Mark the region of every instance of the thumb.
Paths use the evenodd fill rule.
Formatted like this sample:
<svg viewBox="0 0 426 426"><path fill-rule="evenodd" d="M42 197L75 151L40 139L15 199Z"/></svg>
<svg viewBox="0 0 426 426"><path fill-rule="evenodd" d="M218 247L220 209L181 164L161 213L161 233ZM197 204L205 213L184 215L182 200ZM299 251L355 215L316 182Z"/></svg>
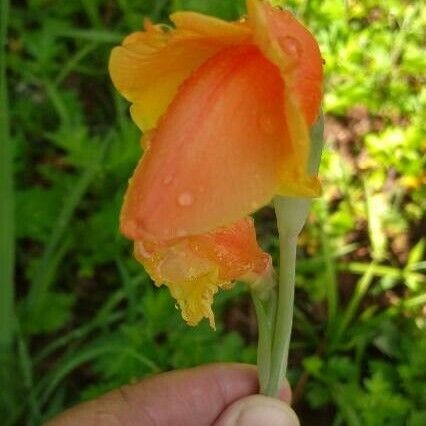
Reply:
<svg viewBox="0 0 426 426"><path fill-rule="evenodd" d="M257 426L261 425L276 426L300 426L300 423L294 411L285 403L279 400L261 395L255 395L243 398L230 405L222 414L214 426Z"/></svg>

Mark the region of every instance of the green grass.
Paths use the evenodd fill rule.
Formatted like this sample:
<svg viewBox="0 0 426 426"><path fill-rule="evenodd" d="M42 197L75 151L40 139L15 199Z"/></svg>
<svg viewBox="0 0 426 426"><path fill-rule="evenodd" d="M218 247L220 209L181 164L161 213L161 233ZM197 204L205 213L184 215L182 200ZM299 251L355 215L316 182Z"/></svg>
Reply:
<svg viewBox="0 0 426 426"><path fill-rule="evenodd" d="M10 136L9 110L6 75L6 43L8 27L9 7L9 2L5 0L0 4L0 192L2 199L0 206L0 269L1 273L0 294L0 355L8 354L13 342L14 324L14 267L15 243L14 230L15 226L14 219L14 198L13 175L13 142Z"/></svg>
<svg viewBox="0 0 426 426"><path fill-rule="evenodd" d="M215 0L143 1L121 0L114 2L98 0L80 2L24 0L8 8L8 1L1 2L0 19L0 344L2 352L0 375L0 418L4 425L37 425L71 405L156 372L216 361L256 362L256 328L248 291L241 285L219 295L215 303L218 330L214 333L205 322L196 328L186 327L165 288L157 289L131 255L131 245L118 233L118 216L126 183L140 156L139 131L129 118L128 105L113 89L107 72L108 54L124 35L141 28L144 16L168 24L168 14L175 9L195 9L227 19L238 19L244 12L244 1ZM294 332L290 348L289 377L296 394L296 409L304 424L334 425L424 425L426 400L424 310L425 300L425 166L424 147L426 96L423 74L426 65L421 42L426 13L420 2L389 0L354 2L327 0L290 0L286 4L306 22L318 38L326 65L326 91L324 107L326 118L326 145L320 172L323 183L323 197L315 202L298 247ZM260 242L278 261L278 238L270 206L255 215Z"/></svg>

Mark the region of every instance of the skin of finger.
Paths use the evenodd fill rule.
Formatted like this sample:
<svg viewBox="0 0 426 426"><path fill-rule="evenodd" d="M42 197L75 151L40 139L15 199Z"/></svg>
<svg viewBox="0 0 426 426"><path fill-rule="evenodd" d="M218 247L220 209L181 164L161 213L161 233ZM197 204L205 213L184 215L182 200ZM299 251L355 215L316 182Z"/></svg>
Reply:
<svg viewBox="0 0 426 426"><path fill-rule="evenodd" d="M264 425L271 426L300 426L300 423L295 413L288 404L277 399L260 395L252 395L241 399L232 404L228 407L214 424L214 426L260 426Z"/></svg>
<svg viewBox="0 0 426 426"><path fill-rule="evenodd" d="M286 379L278 395L278 399L288 404L289 405L291 405L292 399L292 391L289 383Z"/></svg>
<svg viewBox="0 0 426 426"><path fill-rule="evenodd" d="M44 426L92 426L101 424L105 426L164 426L168 425L179 426L210 426L221 414L224 409L234 402L246 396L254 394L258 391L258 384L256 368L252 366L241 364L213 364L196 368L165 373L146 379L135 385L124 386L97 399L68 410L58 417L49 422Z"/></svg>

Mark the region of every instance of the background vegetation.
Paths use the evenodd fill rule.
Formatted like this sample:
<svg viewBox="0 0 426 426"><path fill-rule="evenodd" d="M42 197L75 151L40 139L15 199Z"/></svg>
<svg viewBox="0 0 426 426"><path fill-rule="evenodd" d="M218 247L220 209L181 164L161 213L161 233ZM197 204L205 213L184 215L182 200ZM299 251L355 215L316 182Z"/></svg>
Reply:
<svg viewBox="0 0 426 426"><path fill-rule="evenodd" d="M141 27L143 16L162 23L173 9L191 9L234 20L244 14L243 0L15 0L11 6L5 50L8 81L9 109L1 86L2 203L0 308L1 312L0 418L2 425L37 425L70 405L153 373L215 361L255 362L256 320L246 290L240 285L216 298L218 331L212 331L205 322L195 329L185 326L166 289L156 289L132 257L130 244L117 233L117 217L127 181L140 155L138 130L129 118L128 105L113 89L107 71L108 52L128 33ZM295 393L295 407L305 425L426 425L425 248L425 154L425 56L421 49L426 13L418 1L376 0L292 0L287 5L304 20L318 37L326 64L326 147L322 167L324 197L315 201L309 221L300 240L295 319L290 376ZM277 255L277 237L272 209L266 208L256 215L261 245ZM7 272L13 258L13 221L16 232L14 316L9 313L11 290ZM8 183L8 157L13 152L14 191ZM4 0L0 23L5 30L7 15ZM15 202L15 218L8 214ZM7 137L8 116L12 135Z"/></svg>

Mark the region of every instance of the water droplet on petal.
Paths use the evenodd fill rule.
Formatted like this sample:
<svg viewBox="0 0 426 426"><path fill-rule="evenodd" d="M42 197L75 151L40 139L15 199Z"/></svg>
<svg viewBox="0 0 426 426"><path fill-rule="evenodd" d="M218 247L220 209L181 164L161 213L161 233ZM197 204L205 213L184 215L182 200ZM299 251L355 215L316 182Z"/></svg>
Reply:
<svg viewBox="0 0 426 426"><path fill-rule="evenodd" d="M194 198L191 192L186 191L179 194L177 201L180 206L186 207L192 205L194 201Z"/></svg>
<svg viewBox="0 0 426 426"><path fill-rule="evenodd" d="M168 176L163 179L163 184L165 185L169 185L172 181L172 176Z"/></svg>
<svg viewBox="0 0 426 426"><path fill-rule="evenodd" d="M142 241L137 241L135 245L135 248L137 252L137 254L144 258L149 259L151 256L151 254L146 248Z"/></svg>
<svg viewBox="0 0 426 426"><path fill-rule="evenodd" d="M177 232L177 236L180 237L184 237L188 235L188 232L184 229L179 229Z"/></svg>
<svg viewBox="0 0 426 426"><path fill-rule="evenodd" d="M276 128L275 122L271 116L267 114L263 114L259 119L259 124L261 128L264 132L268 134L272 134L275 132Z"/></svg>
<svg viewBox="0 0 426 426"><path fill-rule="evenodd" d="M286 36L280 39L280 43L283 49L295 59L299 59L302 54L302 47L299 41L293 37L289 36Z"/></svg>

